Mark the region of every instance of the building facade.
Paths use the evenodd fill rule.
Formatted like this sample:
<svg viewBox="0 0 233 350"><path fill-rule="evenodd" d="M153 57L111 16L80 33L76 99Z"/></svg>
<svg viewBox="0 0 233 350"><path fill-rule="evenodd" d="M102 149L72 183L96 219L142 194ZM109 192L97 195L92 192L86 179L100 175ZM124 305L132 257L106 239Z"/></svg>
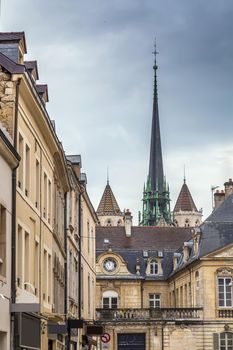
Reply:
<svg viewBox="0 0 233 350"><path fill-rule="evenodd" d="M131 236L127 236L123 227L97 227L97 287L96 291L97 321L105 326L105 332L109 333L111 338L110 342L106 344L101 344L102 349L127 350L131 349L146 350L184 350L188 348L194 350L230 350L232 346L233 330L232 258L233 234L233 195L230 195L220 207L204 221L202 225L196 228L184 227L132 227ZM110 242L110 246L105 243L106 239Z"/></svg>
<svg viewBox="0 0 233 350"><path fill-rule="evenodd" d="M0 40L1 91L2 91L1 99L0 120L6 130L15 141L16 148L21 159L17 172L16 189L16 216L15 233L12 244L15 248L15 254L12 258L12 318L14 322L14 336L12 336L13 349L27 348L38 349L62 349L65 343L64 336L55 337L49 334L48 327L49 322L57 323L63 321L65 316L65 233L64 222L65 194L69 189L69 184L64 153L46 109L46 102L48 101L47 86L37 85L38 73L36 61L24 62L24 55L26 51L26 43L24 33L0 33ZM34 333L33 338L27 328L29 322Z"/></svg>
<svg viewBox="0 0 233 350"><path fill-rule="evenodd" d="M12 184L13 174L15 174L20 159L13 145L13 140L0 123L0 167L1 171L0 194L0 308L1 312L0 323L0 349L10 350L11 342L10 343L11 331L10 303L11 297L11 273L12 241L12 212L14 212L14 208L12 199L13 191Z"/></svg>

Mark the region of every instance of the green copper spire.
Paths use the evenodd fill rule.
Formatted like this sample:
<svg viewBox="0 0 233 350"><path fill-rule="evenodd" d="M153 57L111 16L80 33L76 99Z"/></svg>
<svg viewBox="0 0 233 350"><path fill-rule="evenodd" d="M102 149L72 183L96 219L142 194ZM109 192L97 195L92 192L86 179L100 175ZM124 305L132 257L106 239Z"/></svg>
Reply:
<svg viewBox="0 0 233 350"><path fill-rule="evenodd" d="M140 225L145 226L149 226L172 225L172 221L170 209L170 197L169 188L166 182L166 178L164 177L163 166L162 152L160 131L158 102L157 81L157 69L156 58L157 52L155 43L155 51L153 52L155 56L154 68L154 84L153 107L152 121L151 138L150 151L149 172L146 184L143 191L143 207Z"/></svg>

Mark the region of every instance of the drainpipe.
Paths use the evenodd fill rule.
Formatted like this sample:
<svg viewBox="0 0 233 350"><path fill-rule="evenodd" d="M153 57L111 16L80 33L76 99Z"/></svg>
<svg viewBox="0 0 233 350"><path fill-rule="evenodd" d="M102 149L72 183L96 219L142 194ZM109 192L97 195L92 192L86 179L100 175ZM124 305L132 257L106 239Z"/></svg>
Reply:
<svg viewBox="0 0 233 350"><path fill-rule="evenodd" d="M81 243L81 235L82 237L81 226L82 228L81 221L82 220L81 213L81 193L79 193L79 197L78 204L79 205L78 212L78 223L79 241L79 245L78 264L78 316L79 320L81 319L82 315L81 310L82 302L81 298L82 296L81 275L81 254L82 248Z"/></svg>
<svg viewBox="0 0 233 350"><path fill-rule="evenodd" d="M68 254L67 235L67 229L68 231L67 224L67 191L64 195L64 244L65 256L64 269L65 271L64 276L65 280L64 293L64 307L65 321L68 322L67 318L68 310L67 302L68 296L67 276L68 272L67 270L68 266L67 262ZM67 349L70 349L70 336L69 334L66 338Z"/></svg>
<svg viewBox="0 0 233 350"><path fill-rule="evenodd" d="M12 233L11 240L11 293L12 305L16 300L16 170L19 164L13 169L12 174L12 208L11 225L12 225L11 229ZM18 113L19 91L19 87L21 79L16 80L16 89L15 104L14 127L14 138L13 140L14 144L14 148L17 149L17 145L18 123ZM13 350L16 343L15 320L15 314L11 313L11 335L12 333L11 344Z"/></svg>

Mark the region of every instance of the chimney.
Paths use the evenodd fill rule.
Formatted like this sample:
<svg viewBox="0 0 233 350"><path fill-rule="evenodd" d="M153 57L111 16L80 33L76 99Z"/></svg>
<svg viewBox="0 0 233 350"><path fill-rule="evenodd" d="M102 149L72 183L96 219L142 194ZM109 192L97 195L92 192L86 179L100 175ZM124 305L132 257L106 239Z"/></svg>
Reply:
<svg viewBox="0 0 233 350"><path fill-rule="evenodd" d="M187 263L190 257L190 249L192 248L193 244L193 242L191 241L187 242L184 242L183 247L183 259L184 263Z"/></svg>
<svg viewBox="0 0 233 350"><path fill-rule="evenodd" d="M179 253L174 253L173 256L173 269L174 271L177 267L179 258L180 258L181 254Z"/></svg>
<svg viewBox="0 0 233 350"><path fill-rule="evenodd" d="M125 212L124 210L124 218L125 228L125 232L127 237L131 237L132 220L132 216L130 211L129 210L128 208Z"/></svg>
<svg viewBox="0 0 233 350"><path fill-rule="evenodd" d="M65 157L72 163L72 165L73 169L78 179L81 180L81 167L82 169L81 155L69 155Z"/></svg>
<svg viewBox="0 0 233 350"><path fill-rule="evenodd" d="M225 199L225 193L222 189L221 191L217 190L214 194L214 209L216 209L222 204Z"/></svg>
<svg viewBox="0 0 233 350"><path fill-rule="evenodd" d="M231 178L230 177L229 181L224 183L225 189L225 198L226 198L231 194L233 193L233 182Z"/></svg>

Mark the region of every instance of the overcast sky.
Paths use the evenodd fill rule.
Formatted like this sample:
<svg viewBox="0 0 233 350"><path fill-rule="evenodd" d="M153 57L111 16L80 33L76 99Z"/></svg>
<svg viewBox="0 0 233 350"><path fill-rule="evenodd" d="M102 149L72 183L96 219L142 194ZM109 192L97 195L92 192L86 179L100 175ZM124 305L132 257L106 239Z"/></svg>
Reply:
<svg viewBox="0 0 233 350"><path fill-rule="evenodd" d="M38 63L40 82L48 84L50 101L47 107L51 118L56 120L57 132L67 154L82 154L83 172L87 173L89 194L96 209L106 183L107 166L109 166L110 182L121 209L128 208L132 210L135 224L141 207L142 189L148 173L149 148L152 108L153 80L153 48L155 35L157 39L158 61L158 86L160 119L165 173L170 186L173 208L183 181L183 168L185 163L187 183L197 206L204 209L204 217L211 212L211 185L222 185L228 178L233 177L233 116L233 0L227 0L169 0L6 0L2 0L1 19L1 31L25 31L28 51L27 59L36 59Z"/></svg>

